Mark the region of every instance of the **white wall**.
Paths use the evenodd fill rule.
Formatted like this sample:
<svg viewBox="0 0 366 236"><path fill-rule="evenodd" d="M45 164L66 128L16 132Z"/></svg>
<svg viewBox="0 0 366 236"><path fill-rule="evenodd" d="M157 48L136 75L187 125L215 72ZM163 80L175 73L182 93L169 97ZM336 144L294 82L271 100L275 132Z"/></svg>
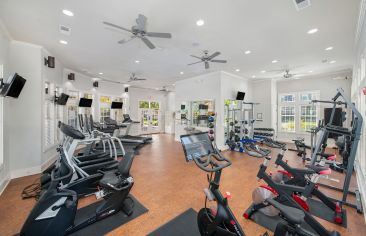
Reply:
<svg viewBox="0 0 366 236"><path fill-rule="evenodd" d="M238 91L242 91L246 92L246 99L252 99L252 94L250 85L246 79L223 71L219 71L206 74L183 80L176 82L175 89L176 96L175 97L175 110L179 112L182 102L187 102L205 100L215 100L215 112L217 113L216 122L216 140L217 146L221 149L226 149L224 137L224 99L235 99ZM179 141L179 136L184 133L179 121L175 121L176 126L175 139Z"/></svg>
<svg viewBox="0 0 366 236"><path fill-rule="evenodd" d="M10 72L16 72L27 80L27 81L18 99L5 99L4 106L5 115L4 124L5 129L4 136L6 139L5 149L9 150L7 154L10 161L10 169L12 177L18 177L22 175L37 173L39 171L41 156L41 136L42 124L40 119L42 112L42 103L41 92L42 88L41 63L41 47L34 45L13 40L10 44Z"/></svg>
<svg viewBox="0 0 366 236"><path fill-rule="evenodd" d="M258 81L253 81L251 84L253 96L253 101L249 101L250 102L260 103L259 105L255 105L254 108L254 119L258 118L257 117L257 113L262 113L262 115L263 121L257 121L254 123L254 127L263 128L272 128L272 92L273 94L272 87L272 80L260 80Z"/></svg>
<svg viewBox="0 0 366 236"><path fill-rule="evenodd" d="M4 132L4 128L3 124L4 114L3 109L0 113L0 151L0 157L4 161L0 165L0 195L3 190L8 182L10 178L10 161L8 157L8 147L5 151L5 146L7 146L8 142L5 143L4 137L5 137L1 131ZM0 20L0 65L3 65L3 74L4 78L8 78L10 74L9 65L9 59L10 41L10 37L6 31L6 29ZM0 97L0 109L2 109L3 105L4 98Z"/></svg>

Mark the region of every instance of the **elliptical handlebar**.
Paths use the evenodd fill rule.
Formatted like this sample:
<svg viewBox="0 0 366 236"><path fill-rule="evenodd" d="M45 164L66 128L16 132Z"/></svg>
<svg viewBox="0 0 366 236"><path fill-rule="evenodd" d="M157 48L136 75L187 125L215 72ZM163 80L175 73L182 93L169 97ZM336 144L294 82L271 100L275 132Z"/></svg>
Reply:
<svg viewBox="0 0 366 236"><path fill-rule="evenodd" d="M72 177L73 172L73 168L66 162L64 163L68 170L68 173L65 175L57 178L55 173L59 171L58 167L56 167L53 171L52 169L51 176L51 180L52 182L56 182L69 178L71 175Z"/></svg>
<svg viewBox="0 0 366 236"><path fill-rule="evenodd" d="M207 159L205 160L200 159L202 158L193 158L194 161L199 168L206 172L216 172L231 165L232 163L230 160L221 155L217 153L211 153L207 155ZM224 162L225 163L220 163L220 162ZM211 167L208 166L211 165Z"/></svg>

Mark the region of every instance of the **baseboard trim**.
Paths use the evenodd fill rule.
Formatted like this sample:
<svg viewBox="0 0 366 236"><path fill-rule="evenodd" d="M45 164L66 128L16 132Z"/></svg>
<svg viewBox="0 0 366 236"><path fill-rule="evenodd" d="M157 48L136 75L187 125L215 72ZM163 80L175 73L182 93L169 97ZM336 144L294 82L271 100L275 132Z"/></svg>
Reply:
<svg viewBox="0 0 366 236"><path fill-rule="evenodd" d="M42 173L44 170L45 170L54 163L57 159L58 155L56 153L55 155L44 162L42 163L41 168Z"/></svg>
<svg viewBox="0 0 366 236"><path fill-rule="evenodd" d="M4 180L0 183L0 197L10 182L11 180L10 175L7 175Z"/></svg>
<svg viewBox="0 0 366 236"><path fill-rule="evenodd" d="M10 175L11 179L27 176L31 175L38 174L41 172L41 166L36 166L34 167L33 167L21 169L11 171Z"/></svg>

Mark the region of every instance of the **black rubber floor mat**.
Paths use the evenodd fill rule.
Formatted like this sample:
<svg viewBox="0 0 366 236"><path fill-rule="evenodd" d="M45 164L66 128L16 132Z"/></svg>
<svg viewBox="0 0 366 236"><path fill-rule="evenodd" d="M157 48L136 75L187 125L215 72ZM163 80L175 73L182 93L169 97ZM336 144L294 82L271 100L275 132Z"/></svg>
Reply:
<svg viewBox="0 0 366 236"><path fill-rule="evenodd" d="M197 212L190 208L176 217L171 220L158 228L152 232L147 235L150 236L188 236L186 235L193 236L200 236L200 235L197 224Z"/></svg>
<svg viewBox="0 0 366 236"><path fill-rule="evenodd" d="M118 227L130 221L147 212L149 210L141 204L137 199L130 195L134 202L133 214L130 216L126 215L121 211L100 221L88 226L87 227L73 233L70 235L77 236L82 236L86 235L91 236L100 236L104 235ZM83 218L89 216L94 213L96 208L100 204L95 203L90 205L89 205L78 210L78 217Z"/></svg>
<svg viewBox="0 0 366 236"><path fill-rule="evenodd" d="M310 214L311 214L327 221L337 224L337 223L334 222L334 212L329 208L322 202L321 201L310 198L308 198L307 201L308 204L310 209ZM347 228L347 214L345 209L343 209L342 213L343 217L343 221L342 224L338 224L345 228Z"/></svg>
<svg viewBox="0 0 366 236"><path fill-rule="evenodd" d="M256 211L251 217L251 221L252 220L258 224L272 231L273 232L275 231L277 224L281 222L286 223L285 219L284 221L280 216L271 217L266 215L260 211ZM302 228L314 234L316 234L316 232L305 222L301 224L301 226ZM247 214L252 207L252 205L246 210Z"/></svg>

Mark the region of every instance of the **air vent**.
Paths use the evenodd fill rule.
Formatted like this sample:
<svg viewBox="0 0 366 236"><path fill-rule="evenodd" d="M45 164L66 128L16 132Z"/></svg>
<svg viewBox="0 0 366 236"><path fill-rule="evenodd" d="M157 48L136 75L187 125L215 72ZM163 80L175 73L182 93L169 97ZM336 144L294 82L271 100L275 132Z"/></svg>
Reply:
<svg viewBox="0 0 366 236"><path fill-rule="evenodd" d="M59 25L61 26L59 27L60 33L67 35L70 35L71 33L71 28L67 27L63 25Z"/></svg>
<svg viewBox="0 0 366 236"><path fill-rule="evenodd" d="M293 0L294 3L297 10L299 11L304 9L310 6L311 4L310 0Z"/></svg>

